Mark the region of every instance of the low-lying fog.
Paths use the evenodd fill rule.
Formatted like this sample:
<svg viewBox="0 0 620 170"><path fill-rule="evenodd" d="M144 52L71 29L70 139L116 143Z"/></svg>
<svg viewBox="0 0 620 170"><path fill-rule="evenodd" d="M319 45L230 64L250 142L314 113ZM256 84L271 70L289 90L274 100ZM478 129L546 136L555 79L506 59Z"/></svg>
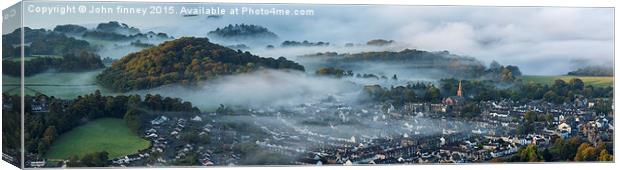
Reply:
<svg viewBox="0 0 620 170"><path fill-rule="evenodd" d="M222 104L236 106L258 107L269 106L277 107L280 106L292 106L305 103L307 101L322 99L330 95L339 95L352 96L357 94L361 89L361 87L351 82L325 77L319 77L307 74L303 72L295 71L262 70L251 73L222 77L205 83L199 87L185 87L178 85L171 85L148 90L141 91L136 93L143 94L149 93L154 94L160 94L164 96L178 97L191 102L195 105L202 109L212 110Z"/></svg>

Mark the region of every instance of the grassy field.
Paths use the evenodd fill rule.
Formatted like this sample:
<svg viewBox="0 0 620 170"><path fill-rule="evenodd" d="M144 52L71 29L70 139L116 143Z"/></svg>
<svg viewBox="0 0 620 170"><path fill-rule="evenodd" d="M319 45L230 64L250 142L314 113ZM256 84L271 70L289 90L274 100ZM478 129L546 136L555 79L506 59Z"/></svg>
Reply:
<svg viewBox="0 0 620 170"><path fill-rule="evenodd" d="M25 77L24 82L26 85L25 93L28 95L33 95L37 92L40 92L49 96L54 96L60 98L70 99L82 95L95 92L96 90L100 90L103 94L107 95L112 93L96 85L96 75L100 73L102 69L83 72L47 72ZM19 92L18 85L20 81L19 77L15 77L6 75L2 75L3 85L3 92L7 92L10 94L16 94ZM63 85L90 85L88 86L61 86ZM47 86L41 86L43 85L49 85Z"/></svg>
<svg viewBox="0 0 620 170"><path fill-rule="evenodd" d="M63 56L55 55L29 55L31 56L26 56L24 57L24 61L29 61L36 58L41 58L45 57L52 58L63 58ZM14 61L20 61L21 58L19 57L16 57L7 59L5 60Z"/></svg>
<svg viewBox="0 0 620 170"><path fill-rule="evenodd" d="M147 148L150 146L150 142L139 137L135 134L131 132L122 119L108 118L101 118L78 127L60 136L52 145L45 158L52 159L65 159L73 155L77 155L81 157L86 154L95 152L104 151L109 152L109 158L113 158L135 153L139 150Z"/></svg>
<svg viewBox="0 0 620 170"><path fill-rule="evenodd" d="M522 76L523 81L526 82L532 82L545 84L549 84L549 85L553 84L555 80L560 79L561 79L567 82L571 79L574 78L578 78L582 80L586 85L592 85L596 87L600 87L613 86L614 82L612 77L598 77L578 76Z"/></svg>

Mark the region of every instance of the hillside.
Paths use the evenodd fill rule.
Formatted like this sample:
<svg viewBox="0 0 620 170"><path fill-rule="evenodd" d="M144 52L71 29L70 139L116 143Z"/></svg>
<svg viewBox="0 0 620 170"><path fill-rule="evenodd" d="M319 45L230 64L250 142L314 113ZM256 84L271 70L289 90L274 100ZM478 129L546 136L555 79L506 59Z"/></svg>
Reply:
<svg viewBox="0 0 620 170"><path fill-rule="evenodd" d="M228 40L236 40L257 39L277 39L278 37L277 35L266 28L258 25L236 24L234 25L230 24L228 26L211 31L207 35L211 38L216 38Z"/></svg>
<svg viewBox="0 0 620 170"><path fill-rule="evenodd" d="M31 56L24 58L24 76L31 76L36 74L45 72L50 70L54 70L58 72L78 72L89 71L104 68L104 65L100 57L96 54L85 51L81 51L83 52L70 53L60 56L45 56L41 57ZM20 60L2 60L3 68L3 74L12 76L16 77L20 76L21 64Z"/></svg>
<svg viewBox="0 0 620 170"><path fill-rule="evenodd" d="M113 63L112 66L104 70L97 78L98 83L107 88L117 91L127 91L154 88L162 85L179 83L185 85L194 85L204 80L209 80L222 75L229 75L254 71L259 68L285 69L304 70L304 67L296 63L281 57L277 59L269 58L263 58L253 55L248 52L235 51L235 50L212 43L206 38L183 37L183 38L165 42L157 46L143 50L139 52L130 54Z"/></svg>
<svg viewBox="0 0 620 170"><path fill-rule="evenodd" d="M381 64L393 67L403 68L409 70L423 69L427 71L432 70L443 73L438 77L480 78L483 77L490 79L498 79L514 80L515 75L511 75L501 76L502 72L507 67L501 67L497 70L493 69L487 69L483 63L475 58L455 55L446 51L438 52L432 52L413 49L406 49L401 51L361 52L363 53L339 53L331 52L319 53L301 56L302 59L318 59L324 61L321 67L335 67L350 70L358 70L363 69ZM508 74L507 71L502 74Z"/></svg>
<svg viewBox="0 0 620 170"><path fill-rule="evenodd" d="M138 28L132 27L124 23L120 23L116 21L111 21L106 23L99 23L96 28L92 29L87 29L86 27L72 24L58 25L53 29L53 32L84 38L91 40L119 41L136 40L134 39L145 41L145 40L154 39L156 40L161 39L165 40L173 38L164 33L156 33L152 31L147 32L143 33Z"/></svg>
<svg viewBox="0 0 620 170"><path fill-rule="evenodd" d="M93 51L88 42L83 40L79 40L53 31L42 29L32 29L28 27L24 27L24 44L26 44L24 51L26 56L35 55L62 55L82 51ZM17 29L10 33L2 36L3 59L14 57L20 57L21 30Z"/></svg>
<svg viewBox="0 0 620 170"><path fill-rule="evenodd" d="M570 72L566 75L573 76L601 76L605 77L609 76L613 76L613 72L614 70L612 66L585 66L587 67L580 68Z"/></svg>

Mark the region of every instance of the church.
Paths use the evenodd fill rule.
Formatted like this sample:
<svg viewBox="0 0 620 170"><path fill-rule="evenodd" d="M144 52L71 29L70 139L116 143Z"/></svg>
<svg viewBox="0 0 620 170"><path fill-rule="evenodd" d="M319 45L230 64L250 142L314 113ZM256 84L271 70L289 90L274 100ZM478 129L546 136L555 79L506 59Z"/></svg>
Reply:
<svg viewBox="0 0 620 170"><path fill-rule="evenodd" d="M462 86L461 81L459 81L458 88L456 96L452 96L444 98L442 102L444 105L451 106L459 106L464 104L465 102L465 98L463 97L462 90Z"/></svg>

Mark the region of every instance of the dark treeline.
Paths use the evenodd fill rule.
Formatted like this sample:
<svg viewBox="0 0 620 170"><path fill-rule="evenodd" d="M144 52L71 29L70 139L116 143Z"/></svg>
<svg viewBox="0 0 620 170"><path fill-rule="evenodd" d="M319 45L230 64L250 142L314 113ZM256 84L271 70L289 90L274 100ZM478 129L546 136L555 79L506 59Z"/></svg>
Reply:
<svg viewBox="0 0 620 170"><path fill-rule="evenodd" d="M374 39L369 41L365 44L367 45L374 46L385 46L393 44L395 42L392 40L376 39Z"/></svg>
<svg viewBox="0 0 620 170"><path fill-rule="evenodd" d="M372 85L364 87L363 91L367 94L374 100L385 102L390 102L396 106L402 106L407 103L418 102L430 102L437 103L441 101L442 97L441 93L439 88L434 85L430 83L411 83L405 86L399 86L387 88L384 88L378 85Z"/></svg>
<svg viewBox="0 0 620 170"><path fill-rule="evenodd" d="M184 85L194 85L201 81L216 78L217 76L251 72L261 68L283 69L304 70L304 67L294 62L281 57L277 59L259 57L247 52L238 51L212 43L206 38L202 38L184 37L179 39L165 42L155 47L147 49L137 53L132 53L113 63L112 66L104 70L97 78L98 82L105 87L118 91L125 91L141 89L146 89L168 84L180 83Z"/></svg>
<svg viewBox="0 0 620 170"><path fill-rule="evenodd" d="M79 25L69 24L65 24L67 25L60 25L56 26L53 30L55 32L73 34L78 34L83 33L87 31L87 28Z"/></svg>
<svg viewBox="0 0 620 170"><path fill-rule="evenodd" d="M131 42L130 45L141 48L147 48L154 47L154 45L149 43L142 42L141 40L138 40Z"/></svg>
<svg viewBox="0 0 620 170"><path fill-rule="evenodd" d="M586 67L580 68L574 71L569 72L567 75L576 76L613 76L613 67L597 66L588 66Z"/></svg>
<svg viewBox="0 0 620 170"><path fill-rule="evenodd" d="M163 33L157 33L150 31L146 33L141 33L140 30L134 27L131 27L126 24L113 21L106 23L102 23L98 24L94 30L89 30L85 27L78 25L69 24L56 26L53 30L55 32L74 35L81 36L85 38L90 38L102 40L115 41L123 41L137 39L159 38L164 39L172 39L167 34Z"/></svg>
<svg viewBox="0 0 620 170"><path fill-rule="evenodd" d="M613 87L595 87L591 85L585 85L581 79L575 78L567 82L560 79L556 80L554 84L550 85L545 85L538 83L525 83L517 82L513 83L511 87L501 88L497 87L493 81L485 80L462 80L463 96L471 101L486 101L508 99L516 101L531 100L539 100L557 104L568 103L573 101L577 98L610 98L613 94ZM381 101L390 101L397 106L401 106L405 103L412 102L431 102L435 103L440 102L443 97L454 96L458 88L459 80L452 78L448 79L443 79L439 81L439 88L431 84L418 83L388 88L383 88L377 85L365 87L364 91L368 93L373 99ZM605 109L602 106L599 112L609 112L611 108Z"/></svg>
<svg viewBox="0 0 620 170"><path fill-rule="evenodd" d="M228 26L221 28L216 28L216 30L210 31L207 35L221 38L232 39L239 39L258 38L262 38L277 39L278 37L276 34L270 31L266 28L258 25L244 24L234 24L236 25L229 24Z"/></svg>
<svg viewBox="0 0 620 170"><path fill-rule="evenodd" d="M509 65L505 66L501 65L496 61L492 61L488 69L485 70L485 75L487 79L494 80L498 80L501 82L511 82L515 81L518 77L522 76L522 74L517 66Z"/></svg>
<svg viewBox="0 0 620 170"><path fill-rule="evenodd" d="M385 75L381 75L383 74L378 75L370 73L361 73L353 74L355 73L351 70L346 70L334 67L322 67L315 71L315 75L322 76L328 76L336 78L351 77L355 76L357 78L370 78L380 80L378 79L383 79L387 80L389 78ZM398 80L398 78L396 74L395 74L391 76L392 81L393 80Z"/></svg>
<svg viewBox="0 0 620 170"><path fill-rule="evenodd" d="M331 44L328 42L321 42L323 41L315 42L310 42L306 40L305 40L301 42L295 41L290 41L288 40L281 43L281 47L305 47L322 46L328 46Z"/></svg>
<svg viewBox="0 0 620 170"><path fill-rule="evenodd" d="M60 33L43 29L32 29L24 26L24 41L25 47L24 51L26 56L35 55L61 55L83 51L92 51L92 50L87 41L82 40L78 40ZM21 29L17 29L11 33L2 36L3 43L3 58L20 57Z"/></svg>
<svg viewBox="0 0 620 170"><path fill-rule="evenodd" d="M3 109L2 110L2 152L3 152L17 160L8 163L10 163L20 167L21 153L21 123L22 123L20 110L21 106L21 99L19 95L7 96L3 95L2 98Z"/></svg>
<svg viewBox="0 0 620 170"><path fill-rule="evenodd" d="M111 21L107 23L99 23L95 29L95 30L99 31L108 32L117 32L129 34L135 34L140 33L140 30L137 28L128 26L128 25L124 23L120 23L116 21Z"/></svg>
<svg viewBox="0 0 620 170"><path fill-rule="evenodd" d="M109 153L105 151L101 151L103 152L96 152L84 155L81 159L77 156L71 156L68 160L66 164L67 167L104 167L108 166L109 162L109 156L108 158Z"/></svg>
<svg viewBox="0 0 620 170"><path fill-rule="evenodd" d="M321 76L333 76L337 78L339 78L347 76L353 76L353 74L352 70L345 70L337 68L331 67L324 67L315 71L315 74Z"/></svg>
<svg viewBox="0 0 620 170"><path fill-rule="evenodd" d="M76 72L104 68L104 65L100 57L96 54L89 52L84 51L76 53L68 53L59 58L55 57L37 57L33 59L27 60L24 61L24 76L30 76L50 70L53 70L61 72ZM21 63L19 61L3 60L3 74L14 76L20 76L21 67Z"/></svg>
<svg viewBox="0 0 620 170"><path fill-rule="evenodd" d="M82 34L82 36L85 38L90 38L103 40L114 41L124 41L132 39L132 37L126 35L120 34L113 32L95 31L88 31Z"/></svg>
<svg viewBox="0 0 620 170"><path fill-rule="evenodd" d="M130 129L137 133L141 127L143 122L155 116L150 114L151 111L168 112L179 112L196 113L201 112L189 102L184 102L180 99L176 98L163 97L159 95L146 95L143 100L140 95L133 95L103 96L98 90L97 92L78 97L72 100L59 99L43 95L33 96L26 96L25 103L25 135L27 152L42 155L46 153L53 142L59 135L71 130L76 127L98 118L108 117L124 119ZM33 112L31 107L33 103L38 104L45 103L49 104L49 112ZM12 98L9 95L3 94L3 98ZM14 137L18 140L18 135Z"/></svg>
<svg viewBox="0 0 620 170"><path fill-rule="evenodd" d="M146 39L153 38L168 39L172 39L167 34L163 33L157 33L157 34L153 32L143 33L139 33L130 35L126 35L115 32L95 31L87 31L82 34L82 37L86 38L90 38L103 40L114 41L125 41L137 39Z"/></svg>
<svg viewBox="0 0 620 170"><path fill-rule="evenodd" d="M413 49L407 49L397 52L388 51L376 52L366 52L350 54L340 54L333 52L318 53L314 54L301 56L302 57L317 57L326 58L326 67L334 67L355 70L357 66L363 67L369 63L378 63L393 64L413 69L435 69L440 70L450 76L469 79L486 79L506 83L511 83L516 80L521 76L521 72L517 66L503 66L496 62L492 62L488 69L481 61L474 58L455 55L446 51L436 52L431 52Z"/></svg>

